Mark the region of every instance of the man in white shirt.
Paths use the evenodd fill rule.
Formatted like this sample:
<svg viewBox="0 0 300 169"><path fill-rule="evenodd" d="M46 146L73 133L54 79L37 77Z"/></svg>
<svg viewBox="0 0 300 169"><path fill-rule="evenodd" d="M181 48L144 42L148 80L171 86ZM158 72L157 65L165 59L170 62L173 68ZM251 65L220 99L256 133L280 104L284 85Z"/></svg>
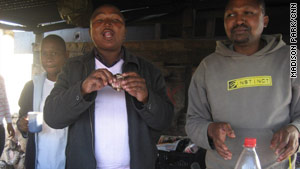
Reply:
<svg viewBox="0 0 300 169"><path fill-rule="evenodd" d="M28 136L28 141L26 149L26 153L25 162L26 168L35 169L65 169L65 149L67 141L67 132L68 128L66 127L62 129L54 129L49 127L44 121L42 125L42 131L37 133L32 133L28 132L28 126L27 113L30 111L34 111L43 112L45 101L53 88L58 75L68 56L65 43L63 39L56 35L49 35L43 39L41 46L41 63L46 72L40 75L36 76L26 84L22 92L19 102L20 109L19 114L19 118L17 125L23 136Z"/></svg>

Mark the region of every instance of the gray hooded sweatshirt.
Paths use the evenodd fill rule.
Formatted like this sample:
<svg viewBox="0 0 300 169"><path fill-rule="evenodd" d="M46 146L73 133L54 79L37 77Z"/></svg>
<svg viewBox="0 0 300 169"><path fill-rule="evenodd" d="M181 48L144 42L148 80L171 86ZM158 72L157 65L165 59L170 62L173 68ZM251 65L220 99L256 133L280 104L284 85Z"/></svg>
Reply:
<svg viewBox="0 0 300 169"><path fill-rule="evenodd" d="M206 160L207 169L233 169L242 150L245 137L255 137L257 141L256 149L263 169L288 169L288 159L280 163L276 162L277 157L272 149L269 148L273 134L280 129L288 125L293 125L300 129L300 91L300 82L299 78L290 79L290 47L283 42L280 35L263 35L262 38L267 44L266 46L254 54L250 56L243 55L232 50L232 45L227 41L218 41L216 51L204 59L197 68L192 78L189 89L189 96L187 118L186 131L191 140L199 146L207 149ZM225 143L233 154L232 160L225 160L214 150L210 146L208 140L207 131L208 125L212 122L226 122L230 124L235 132L236 138L233 139L227 138ZM294 155L291 160L296 160ZM297 67L299 71L299 61ZM297 55L299 58L299 49Z"/></svg>

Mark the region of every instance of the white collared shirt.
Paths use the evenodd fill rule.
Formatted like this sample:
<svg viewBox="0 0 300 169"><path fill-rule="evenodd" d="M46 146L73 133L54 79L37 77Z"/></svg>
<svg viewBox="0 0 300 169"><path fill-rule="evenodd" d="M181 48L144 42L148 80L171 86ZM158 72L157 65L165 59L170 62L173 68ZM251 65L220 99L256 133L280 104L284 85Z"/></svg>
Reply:
<svg viewBox="0 0 300 169"><path fill-rule="evenodd" d="M65 169L65 163L66 159L65 154L65 150L67 142L67 133L68 129L67 127L63 129L54 129L50 127L44 122L43 121L42 130L42 131L38 133L38 138L36 139L37 149L36 153L37 152L36 156L37 160L37 169ZM55 82L53 82L47 79L46 78L44 84L43 88L42 99L40 107L40 111L43 111L44 104L47 97L50 93L54 86Z"/></svg>
<svg viewBox="0 0 300 169"><path fill-rule="evenodd" d="M125 95L125 91L117 91L110 87L111 86L106 86L97 92L97 96L95 102L95 153L97 164L97 169L130 169L130 153L129 149L128 126L127 113ZM95 58L96 65L96 69L103 68L107 69L114 74L118 73L122 73L122 66L124 62L122 59L114 65L112 67L108 68L96 59Z"/></svg>

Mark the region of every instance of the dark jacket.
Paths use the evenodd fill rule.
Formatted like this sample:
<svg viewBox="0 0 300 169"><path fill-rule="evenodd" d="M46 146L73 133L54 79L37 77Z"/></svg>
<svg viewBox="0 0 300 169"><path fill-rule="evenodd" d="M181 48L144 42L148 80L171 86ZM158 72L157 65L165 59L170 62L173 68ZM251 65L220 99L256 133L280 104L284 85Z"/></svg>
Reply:
<svg viewBox="0 0 300 169"><path fill-rule="evenodd" d="M62 128L69 126L68 142L66 152L67 159L66 166L67 169L95 169L96 165L94 141L94 114L95 100L97 92L91 93L83 98L81 94L81 84L95 68L95 58L93 52L86 55L69 59L58 78L54 88L48 97L44 109L44 118L48 125L54 128ZM132 55L125 49L124 62L122 69L125 72L133 71L137 73L146 80L149 95L148 102L145 106L127 93L125 94L128 117L128 125L130 156L130 169L154 169L157 155L156 143L160 136L160 132L167 128L171 123L173 115L173 107L166 94L166 89L164 79L160 71L147 61Z"/></svg>
<svg viewBox="0 0 300 169"><path fill-rule="evenodd" d="M19 127L18 125L19 119L27 116L28 112L33 111L33 95L34 85L32 80L28 82L27 82L24 87L22 91L21 95L19 99L19 108L20 106L19 114L19 118L17 122L18 129ZM35 136L34 134L29 132L27 133L25 133L19 130L24 138L28 138L26 146L25 163L25 168L28 169L35 169L35 151L36 153L35 144Z"/></svg>

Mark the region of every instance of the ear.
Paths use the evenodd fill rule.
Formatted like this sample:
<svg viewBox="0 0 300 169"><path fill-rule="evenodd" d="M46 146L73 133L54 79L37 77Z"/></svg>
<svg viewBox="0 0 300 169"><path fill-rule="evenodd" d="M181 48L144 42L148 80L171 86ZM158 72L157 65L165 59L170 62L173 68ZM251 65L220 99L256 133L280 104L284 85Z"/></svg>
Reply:
<svg viewBox="0 0 300 169"><path fill-rule="evenodd" d="M263 20L264 18L264 27L265 29L268 25L269 21L269 17L268 16L264 16Z"/></svg>

